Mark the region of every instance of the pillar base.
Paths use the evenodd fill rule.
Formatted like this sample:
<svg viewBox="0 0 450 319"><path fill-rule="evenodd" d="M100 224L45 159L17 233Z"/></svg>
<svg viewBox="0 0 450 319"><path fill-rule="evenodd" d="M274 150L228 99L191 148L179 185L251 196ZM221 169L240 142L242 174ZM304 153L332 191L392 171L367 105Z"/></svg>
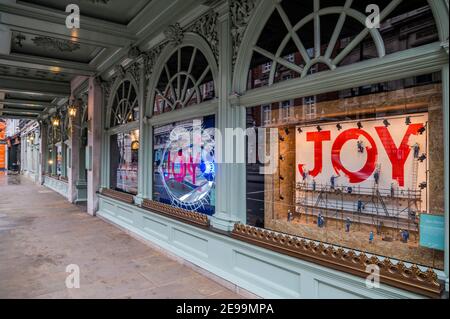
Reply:
<svg viewBox="0 0 450 319"><path fill-rule="evenodd" d="M234 229L234 225L239 222L238 218L234 216L230 216L229 214L223 212L219 212L212 216L211 219L211 225L215 228L224 231L230 232Z"/></svg>

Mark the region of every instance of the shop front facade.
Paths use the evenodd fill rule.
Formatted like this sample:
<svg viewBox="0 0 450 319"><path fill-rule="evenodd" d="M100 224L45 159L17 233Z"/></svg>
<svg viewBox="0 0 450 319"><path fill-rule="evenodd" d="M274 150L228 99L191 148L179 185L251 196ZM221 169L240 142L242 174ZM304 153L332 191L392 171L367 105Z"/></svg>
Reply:
<svg viewBox="0 0 450 319"><path fill-rule="evenodd" d="M248 0L244 1L220 1L174 23L146 47L132 47L125 59L96 78L78 78L72 81L72 96L40 124L41 167L45 172L43 183L75 202L86 202L88 213L99 216L189 262L256 295L267 298L438 298L448 287L448 213L448 114L448 1L296 1ZM366 7L375 2L380 11L379 25L372 25L366 19ZM382 283L375 288L367 281L375 275Z"/></svg>

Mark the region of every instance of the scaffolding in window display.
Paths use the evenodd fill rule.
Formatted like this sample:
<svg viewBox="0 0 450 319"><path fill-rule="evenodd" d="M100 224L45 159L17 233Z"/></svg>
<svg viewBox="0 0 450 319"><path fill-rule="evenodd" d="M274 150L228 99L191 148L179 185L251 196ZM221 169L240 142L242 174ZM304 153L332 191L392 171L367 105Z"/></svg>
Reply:
<svg viewBox="0 0 450 319"><path fill-rule="evenodd" d="M383 234L384 240L392 240L385 228L419 232L419 214L422 210L422 194L424 186L420 185L418 189L400 189L392 184L391 189L380 188L376 177L379 172L380 166L374 174L373 187L369 187L338 185L336 176L331 176L329 184L317 184L314 179L308 182L308 176L304 176L303 182L298 182L296 186L296 212L299 217L305 216L306 223L309 223L309 218L315 220L324 215L326 221L335 220L338 228L338 221L356 223L360 229L362 224L375 226L378 234ZM421 158L415 158L413 162L413 185L417 185L417 170Z"/></svg>

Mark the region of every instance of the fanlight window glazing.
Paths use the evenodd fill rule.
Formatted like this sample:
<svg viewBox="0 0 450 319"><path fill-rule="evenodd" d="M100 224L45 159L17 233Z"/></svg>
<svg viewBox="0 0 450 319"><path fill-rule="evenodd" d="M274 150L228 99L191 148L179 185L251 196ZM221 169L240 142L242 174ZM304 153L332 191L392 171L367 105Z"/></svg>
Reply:
<svg viewBox="0 0 450 319"><path fill-rule="evenodd" d="M138 96L135 88L129 80L125 80L119 86L115 93L115 94L111 110L111 114L110 127L114 127L126 124L132 122L137 121L139 117L139 113Z"/></svg>
<svg viewBox="0 0 450 319"><path fill-rule="evenodd" d="M290 0L284 0L276 4L273 12L266 24L254 48L248 80L248 90L294 78L303 78L311 74L328 70L333 70L339 67L375 58L381 58L385 55L438 41L438 33L431 9L426 0L308 0L304 1ZM366 20L370 13L366 13L366 9L371 3L378 6L380 10L380 28L368 28Z"/></svg>
<svg viewBox="0 0 450 319"><path fill-rule="evenodd" d="M184 108L193 105L199 104L215 97L215 90L213 78L210 65L202 52L196 48L189 46L179 48L169 59L164 66L155 90L154 109L154 114L156 115Z"/></svg>

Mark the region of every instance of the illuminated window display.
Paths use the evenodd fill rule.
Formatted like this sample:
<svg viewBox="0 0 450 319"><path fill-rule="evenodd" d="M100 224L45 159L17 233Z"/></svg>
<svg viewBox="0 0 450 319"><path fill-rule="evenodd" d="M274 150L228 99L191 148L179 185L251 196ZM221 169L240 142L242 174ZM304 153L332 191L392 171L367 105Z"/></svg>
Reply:
<svg viewBox="0 0 450 319"><path fill-rule="evenodd" d="M111 189L135 195L138 193L138 156L140 145L140 133L138 129L139 110L137 90L130 80L126 79L118 85L113 98L110 113L109 124L114 133L110 134L110 156L109 161L110 166L109 179L109 185Z"/></svg>
<svg viewBox="0 0 450 319"><path fill-rule="evenodd" d="M60 143L59 142L56 146L56 175L58 176L62 176L63 174L63 159L62 148L62 144Z"/></svg>
<svg viewBox="0 0 450 319"><path fill-rule="evenodd" d="M215 162L214 158L215 150L214 134L215 116L208 116L201 119L188 120L154 128L154 162L153 166L154 174L153 199L168 204L178 207L211 215L215 213Z"/></svg>
<svg viewBox="0 0 450 319"><path fill-rule="evenodd" d="M259 164L247 164L247 222L252 225L409 262L443 269L443 245L444 237L439 235L439 224L443 223L444 209L443 154L444 150L442 120L442 93L440 74L430 74L422 76L324 94L306 98L298 97L292 105L292 114L287 123L285 116L276 116L284 112L282 104L273 102L271 111L273 120L269 125L262 114L267 106L257 106L247 110L248 122L267 129L276 129L279 136L277 146L269 145L278 148L276 171L272 174L259 175Z"/></svg>
<svg viewBox="0 0 450 319"><path fill-rule="evenodd" d="M138 180L137 176L138 172L138 161L139 139L139 131L133 131L128 133L121 133L111 136L111 140L110 144L111 152L110 164L111 168L111 177L110 175L111 188L120 191L133 194L137 194L137 186Z"/></svg>

